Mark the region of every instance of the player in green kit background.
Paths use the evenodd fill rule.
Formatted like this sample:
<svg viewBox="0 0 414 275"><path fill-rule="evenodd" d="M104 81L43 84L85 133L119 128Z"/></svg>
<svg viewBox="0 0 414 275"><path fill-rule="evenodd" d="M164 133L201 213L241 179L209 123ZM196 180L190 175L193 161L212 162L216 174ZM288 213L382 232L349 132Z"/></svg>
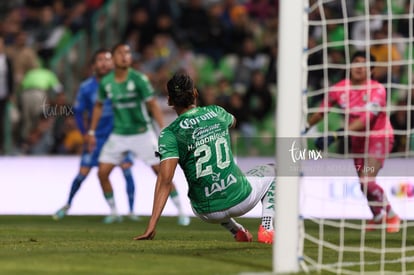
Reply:
<svg viewBox="0 0 414 275"><path fill-rule="evenodd" d="M112 53L115 69L103 78L100 83L98 99L94 108L90 129L88 133L89 137L88 143L91 150L95 146L96 140L94 135L97 123L102 113L102 103L107 99L111 99L114 116L114 127L112 133L103 147L99 159L99 165L98 176L106 199L111 209L111 215L107 216L104 221L106 223L118 222L122 220L116 210L112 187L109 176L114 167L120 164L128 152L132 152L137 157L141 159L148 165L152 167L153 171L157 174L159 169L159 161L154 154L156 150L156 136L152 127L152 118L156 121L161 130L164 126L163 115L158 103L154 95L154 91L147 77L137 71L130 68L132 61L131 51L129 46L123 43L120 43L113 47ZM174 186L168 192L179 212L179 224L187 226L190 222L190 218L183 213L177 191Z"/></svg>
<svg viewBox="0 0 414 275"><path fill-rule="evenodd" d="M235 125L235 117L218 106L196 107L197 92L191 79L184 71L176 74L167 84L169 106L173 106L179 117L167 127L160 132L158 144L158 152L161 162L155 190L153 210L151 218L144 234L133 238L137 240L154 239L156 226L166 203L177 164L182 168L189 186L188 194L195 215L207 222L220 224L228 230L234 237L236 241L248 242L252 240L252 234L232 218L243 215L252 209L261 200L263 204L262 213L262 223L259 227L258 236L258 242L272 243L274 231L273 226L275 178L275 170L273 165L263 165L255 167L244 174L234 161L230 143L229 128Z"/></svg>

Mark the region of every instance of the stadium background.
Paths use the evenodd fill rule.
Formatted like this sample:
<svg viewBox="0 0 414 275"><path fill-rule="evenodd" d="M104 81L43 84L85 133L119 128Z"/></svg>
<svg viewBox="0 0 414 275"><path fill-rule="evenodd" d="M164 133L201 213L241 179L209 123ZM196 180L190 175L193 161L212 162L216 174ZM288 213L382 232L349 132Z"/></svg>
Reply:
<svg viewBox="0 0 414 275"><path fill-rule="evenodd" d="M196 80L201 96L200 105L220 104L235 115L240 125L232 133L236 155L241 158L248 157L270 157L274 155L275 109L277 77L278 0L205 0L171 1L119 0L98 0L76 1L54 0L41 1L29 0L0 2L1 33L5 43L5 52L12 59L15 87L7 101L2 138L1 154L8 157L1 157L2 167L7 167L6 163L14 163L16 167L4 169L1 182L4 186L11 185L18 190L30 189L27 185L41 187L42 182L49 181L55 191L51 192L55 198L57 191L62 197L58 204L50 203L52 211L62 202L77 167L76 157L82 149L82 138L76 127L73 117L62 111L71 108L79 83L90 74L89 62L92 51L102 47L109 48L119 41L126 41L134 51L134 67L148 75L156 90L169 122L176 116L166 105L163 88L168 77L178 68L185 68ZM20 132L22 120L20 98L23 92L21 83L26 73L37 66L42 66L54 72L63 85L64 99L50 95L51 106L55 108L53 115L45 116L42 111L40 121L27 138L23 138ZM400 129L413 129L414 119L407 126L407 109L390 114L394 127ZM392 91L392 105L411 106L412 102L407 102L407 94L412 91ZM328 41L344 40L344 31L341 25L329 25ZM339 1L333 1L325 5L325 13L330 19L341 16ZM393 22L393 36L407 36L408 21L400 20ZM319 71L314 71L308 77L309 89L320 89L323 74ZM329 61L336 63L344 62L343 48L337 48L329 52ZM387 6L383 0L373 0L372 13L387 13ZM363 1L346 1L351 12L363 14ZM405 136L396 136L396 146L393 151L405 150L405 144L413 141ZM407 81L407 67L399 67L393 81L403 83ZM329 115L329 128L334 131L343 121L339 115ZM309 48L321 39L321 33L316 29L310 28ZM402 45L395 45L395 58L405 59L408 48ZM394 13L406 12L405 1L392 1ZM13 210L10 203L0 206L1 213L29 213L24 210ZM329 83L333 83L343 75L343 71L329 70ZM309 64L323 64L323 57L316 54L308 59ZM411 186L412 178L390 184L389 193L401 183ZM56 165L62 157L65 161L60 164L64 172L59 173ZM139 175L144 168L136 165L133 172ZM375 32L385 32L383 21ZM100 199L99 187L95 184L95 196ZM312 100L308 105L315 106L319 102ZM29 172L28 165L39 173ZM10 195L15 190L7 186ZM42 160L47 160L43 165L38 165ZM323 131L322 125L318 125L318 130ZM143 183L138 182L138 191ZM316 18L321 14L310 14ZM48 214L43 210L38 214ZM120 183L117 188L124 188Z"/></svg>
<svg viewBox="0 0 414 275"><path fill-rule="evenodd" d="M251 136L256 135L256 127L273 135L272 124L273 106L271 98L275 91L275 61L277 26L277 1L272 1L263 6L248 3L240 4L236 1L101 1L19 1L3 3L4 20L2 29L6 42L6 52L14 53L17 37L22 30L27 34L25 50L33 52L31 56L56 73L63 85L66 98L51 105L72 105L79 83L89 74L89 62L92 51L102 47L111 48L117 41L125 41L132 46L134 54L134 67L147 74L150 78L161 100L165 99L163 88L166 81L173 71L179 68L186 68L196 80L202 95L201 104L219 103L230 107L230 102L240 122L246 121L242 131ZM30 138L22 139L19 135L19 124L22 118L19 114L19 82L23 77L16 80L16 90L11 100L4 153L14 155L77 154L81 150L82 144L72 116L56 115L42 121L41 129L34 129ZM253 72L257 72L258 84L255 88L250 86ZM30 66L21 69L18 64L19 75L26 73ZM167 116L173 115L163 103ZM31 61L31 67L35 66L37 62ZM250 94L249 98L244 98L243 94Z"/></svg>

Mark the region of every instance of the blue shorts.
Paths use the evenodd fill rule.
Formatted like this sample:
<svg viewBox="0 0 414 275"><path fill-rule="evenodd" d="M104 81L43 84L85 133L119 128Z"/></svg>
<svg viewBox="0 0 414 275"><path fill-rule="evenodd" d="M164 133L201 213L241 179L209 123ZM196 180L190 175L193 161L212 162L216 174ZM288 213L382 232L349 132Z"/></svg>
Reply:
<svg viewBox="0 0 414 275"><path fill-rule="evenodd" d="M96 146L94 151L90 152L86 149L82 152L81 159L81 164L80 162L81 167L94 167L99 165L99 163L98 159L103 146L107 140L107 137L103 138L97 138L96 141ZM125 157L123 161L123 163L129 163L133 164L133 160L134 156L133 156L132 152L126 152Z"/></svg>

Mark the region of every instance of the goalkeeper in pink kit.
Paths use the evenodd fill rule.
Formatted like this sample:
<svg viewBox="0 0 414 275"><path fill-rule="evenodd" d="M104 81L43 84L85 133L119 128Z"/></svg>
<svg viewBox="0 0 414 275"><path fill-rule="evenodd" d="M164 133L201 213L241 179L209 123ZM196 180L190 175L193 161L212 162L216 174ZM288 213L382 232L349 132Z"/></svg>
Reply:
<svg viewBox="0 0 414 275"><path fill-rule="evenodd" d="M361 189L366 196L369 204L370 209L373 214L373 219L368 222L366 229L370 231L380 227L378 226L386 222L386 230L390 233L398 232L400 225L400 219L394 211L389 203L383 190L376 182L376 177L379 171L382 167L386 156L392 149L394 141L393 129L385 111L386 101L386 91L382 84L370 78L367 71L367 53L363 51L358 51L352 56L351 61L350 77L335 84L330 90L328 94L328 100L323 101L321 105L321 111L310 116L308 120L309 126L313 126L323 118L323 110L332 107L336 105L345 110L346 121L348 121L346 129L350 134L351 153L356 156L354 158L354 163L361 185ZM333 135L326 137L321 137L316 139L315 144L320 150L326 147L337 139L337 135ZM375 58L370 55L370 61L375 63ZM344 131L341 128L338 133Z"/></svg>

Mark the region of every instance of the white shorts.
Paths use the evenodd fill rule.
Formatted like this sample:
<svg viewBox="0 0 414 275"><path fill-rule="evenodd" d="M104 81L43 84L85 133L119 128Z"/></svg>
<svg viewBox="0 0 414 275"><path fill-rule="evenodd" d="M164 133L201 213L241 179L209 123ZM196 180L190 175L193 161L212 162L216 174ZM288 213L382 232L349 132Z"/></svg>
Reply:
<svg viewBox="0 0 414 275"><path fill-rule="evenodd" d="M195 215L204 221L211 223L219 223L228 221L229 218L237 217L241 216L245 214L255 207L262 199L268 190L271 185L275 180L275 167L270 164L266 165L260 165L253 168L246 172L246 176L252 188L250 195L242 202L226 210L209 213L199 214L194 211Z"/></svg>
<svg viewBox="0 0 414 275"><path fill-rule="evenodd" d="M144 133L133 135L121 135L112 133L107 140L104 145L100 154L99 159L99 163L110 163L116 165L120 165L128 152L132 152L134 156L144 161L147 165L151 166L159 164L159 159L154 155L157 150L157 139L154 132L151 130L149 130Z"/></svg>

